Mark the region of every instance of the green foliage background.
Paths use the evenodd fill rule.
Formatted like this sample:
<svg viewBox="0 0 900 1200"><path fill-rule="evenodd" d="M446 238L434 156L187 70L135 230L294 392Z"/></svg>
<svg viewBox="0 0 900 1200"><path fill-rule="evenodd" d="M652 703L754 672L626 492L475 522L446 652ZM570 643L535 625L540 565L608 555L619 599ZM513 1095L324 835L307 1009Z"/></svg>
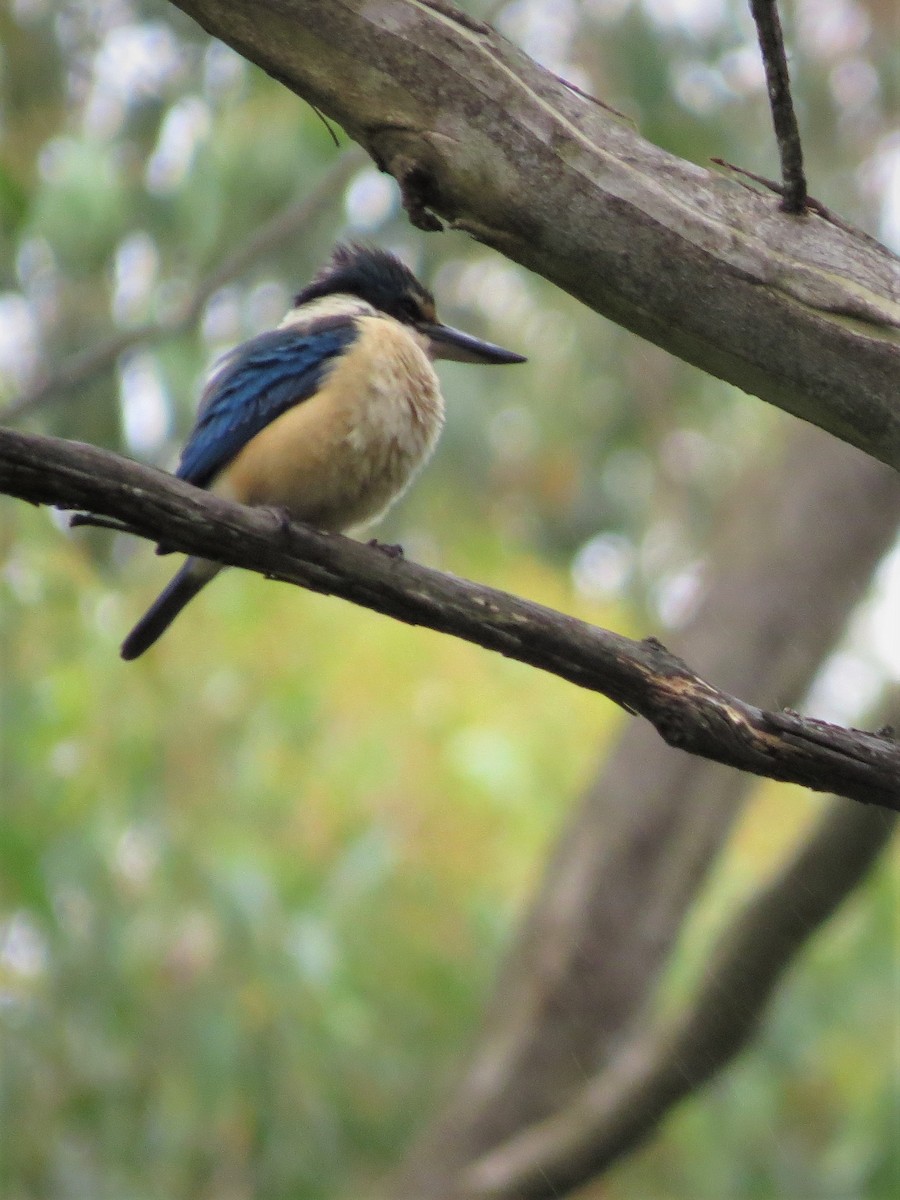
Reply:
<svg viewBox="0 0 900 1200"><path fill-rule="evenodd" d="M139 665L121 664L117 644L172 568L142 544L66 530L63 520L4 501L0 531L0 738L0 1192L11 1200L276 1200L357 1196L397 1158L434 1103L471 1034L501 954L557 830L625 718L602 700L465 645L236 572L217 580ZM379 532L415 557L639 636L677 622L680 602L700 574L715 506L745 462L782 436L784 419L613 328L548 286L452 232L429 238L407 228L390 185L362 165L299 236L275 247L211 297L190 327L122 355L85 387L33 409L29 424L168 464L191 420L199 378L217 351L272 322L340 235L399 247L434 288L446 319L529 354L528 367L500 372L442 367L450 421L436 461ZM2 135L0 162L0 383L10 405L44 372L114 333L165 320L260 225L326 180L340 156L318 118L294 96L220 47L165 3L18 0L0 12ZM610 1175L601 1192L608 1197L888 1197L897 1178L896 1104L889 1050L897 1047L895 866L884 865L833 922L779 998L761 1040L736 1068L671 1117L654 1143ZM775 175L764 93L752 81L753 34L741 4L640 5L620 3L491 5L491 13L514 39L633 117L648 137L701 164L712 153ZM816 194L852 219L874 226L878 189L867 189L898 86L881 28L888 9L832 0L820 8L851 21L844 42L823 50L797 10L795 72ZM687 930L662 1005L688 995L716 929L818 812L822 800L764 786ZM835 80L852 68L864 77L853 104Z"/></svg>

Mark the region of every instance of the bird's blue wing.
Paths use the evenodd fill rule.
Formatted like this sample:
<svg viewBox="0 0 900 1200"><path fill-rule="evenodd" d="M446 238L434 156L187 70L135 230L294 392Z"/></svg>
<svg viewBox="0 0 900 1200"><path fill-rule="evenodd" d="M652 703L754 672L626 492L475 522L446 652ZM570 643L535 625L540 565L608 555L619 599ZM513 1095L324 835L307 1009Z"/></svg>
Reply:
<svg viewBox="0 0 900 1200"><path fill-rule="evenodd" d="M256 435L285 411L307 399L317 391L327 370L357 337L357 329L352 321L342 320L301 332L288 329L262 334L241 345L225 357L206 387L195 426L182 453L176 476L203 488Z"/></svg>

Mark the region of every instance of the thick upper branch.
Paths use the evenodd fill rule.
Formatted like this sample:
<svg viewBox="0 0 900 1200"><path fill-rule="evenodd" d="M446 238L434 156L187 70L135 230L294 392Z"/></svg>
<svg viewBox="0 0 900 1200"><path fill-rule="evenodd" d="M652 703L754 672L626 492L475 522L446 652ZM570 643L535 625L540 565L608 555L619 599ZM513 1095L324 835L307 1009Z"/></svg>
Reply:
<svg viewBox="0 0 900 1200"><path fill-rule="evenodd" d="M889 252L810 211L801 217L784 214L777 199L676 158L642 139L628 123L544 70L487 26L430 0L174 0L201 24L342 124L399 183L413 221L434 228L434 213L545 276L605 315L702 368L835 434L895 467L900 467L900 268Z"/></svg>
<svg viewBox="0 0 900 1200"><path fill-rule="evenodd" d="M0 491L36 503L83 509L122 521L131 531L182 550L344 598L401 620L452 634L595 690L648 719L670 745L753 773L900 809L900 747L889 736L844 729L791 714L765 712L713 687L653 638L637 642L516 597L404 561L398 561L351 540L297 525L285 530L271 513L226 502L159 472L88 445L0 429Z"/></svg>

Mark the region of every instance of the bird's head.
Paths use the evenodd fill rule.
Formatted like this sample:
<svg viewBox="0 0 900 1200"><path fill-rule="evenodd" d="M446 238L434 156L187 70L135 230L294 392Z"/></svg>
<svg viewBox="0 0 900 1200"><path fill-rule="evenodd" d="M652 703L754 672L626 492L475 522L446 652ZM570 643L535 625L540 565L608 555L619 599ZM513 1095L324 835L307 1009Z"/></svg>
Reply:
<svg viewBox="0 0 900 1200"><path fill-rule="evenodd" d="M294 303L298 308L315 300L332 295L350 295L360 298L379 312L413 328L425 337L432 358L486 364L507 364L525 362L524 357L441 323L437 317L434 298L399 258L381 249L356 245L339 245L334 251L330 262L296 298Z"/></svg>

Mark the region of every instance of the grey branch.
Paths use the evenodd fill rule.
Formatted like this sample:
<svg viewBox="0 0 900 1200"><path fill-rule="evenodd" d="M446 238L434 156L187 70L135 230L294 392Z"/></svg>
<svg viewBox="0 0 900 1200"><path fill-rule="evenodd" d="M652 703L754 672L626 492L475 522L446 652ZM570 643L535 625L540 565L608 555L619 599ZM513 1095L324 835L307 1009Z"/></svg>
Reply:
<svg viewBox="0 0 900 1200"><path fill-rule="evenodd" d="M155 470L85 444L0 429L0 491L30 502L83 510L120 522L123 528L181 550L343 598L411 624L419 624L468 640L596 691L651 722L667 744L756 774L900 810L900 748L888 734L845 729L794 714L765 711L713 687L652 637L638 642L502 592L388 556L351 540L296 525L284 528L280 515L229 503Z"/></svg>
<svg viewBox="0 0 900 1200"><path fill-rule="evenodd" d="M766 75L767 87L781 163L783 184L782 207L786 213L799 214L805 210L807 199L807 185L804 173L801 140L791 94L788 68L781 24L776 0L750 0L750 9L755 22Z"/></svg>
<svg viewBox="0 0 900 1200"><path fill-rule="evenodd" d="M892 814L850 806L839 799L832 804L791 862L754 896L722 934L694 999L668 1024L641 1034L621 1047L614 1059L555 1115L515 1135L468 1167L453 1200L551 1200L589 1179L645 1137L676 1102L697 1089L737 1055L753 1035L776 986L800 950L860 882L894 831L897 819Z"/></svg>
<svg viewBox="0 0 900 1200"><path fill-rule="evenodd" d="M782 212L777 198L751 192L735 180L674 157L640 137L632 126L543 69L489 27L465 17L449 3L348 0L175 0L181 9L344 127L400 185L411 219L431 229L445 221L544 276L602 314L701 368L846 440L894 467L900 467L900 410L895 395L900 366L900 264L889 252L809 211L802 223Z"/></svg>

